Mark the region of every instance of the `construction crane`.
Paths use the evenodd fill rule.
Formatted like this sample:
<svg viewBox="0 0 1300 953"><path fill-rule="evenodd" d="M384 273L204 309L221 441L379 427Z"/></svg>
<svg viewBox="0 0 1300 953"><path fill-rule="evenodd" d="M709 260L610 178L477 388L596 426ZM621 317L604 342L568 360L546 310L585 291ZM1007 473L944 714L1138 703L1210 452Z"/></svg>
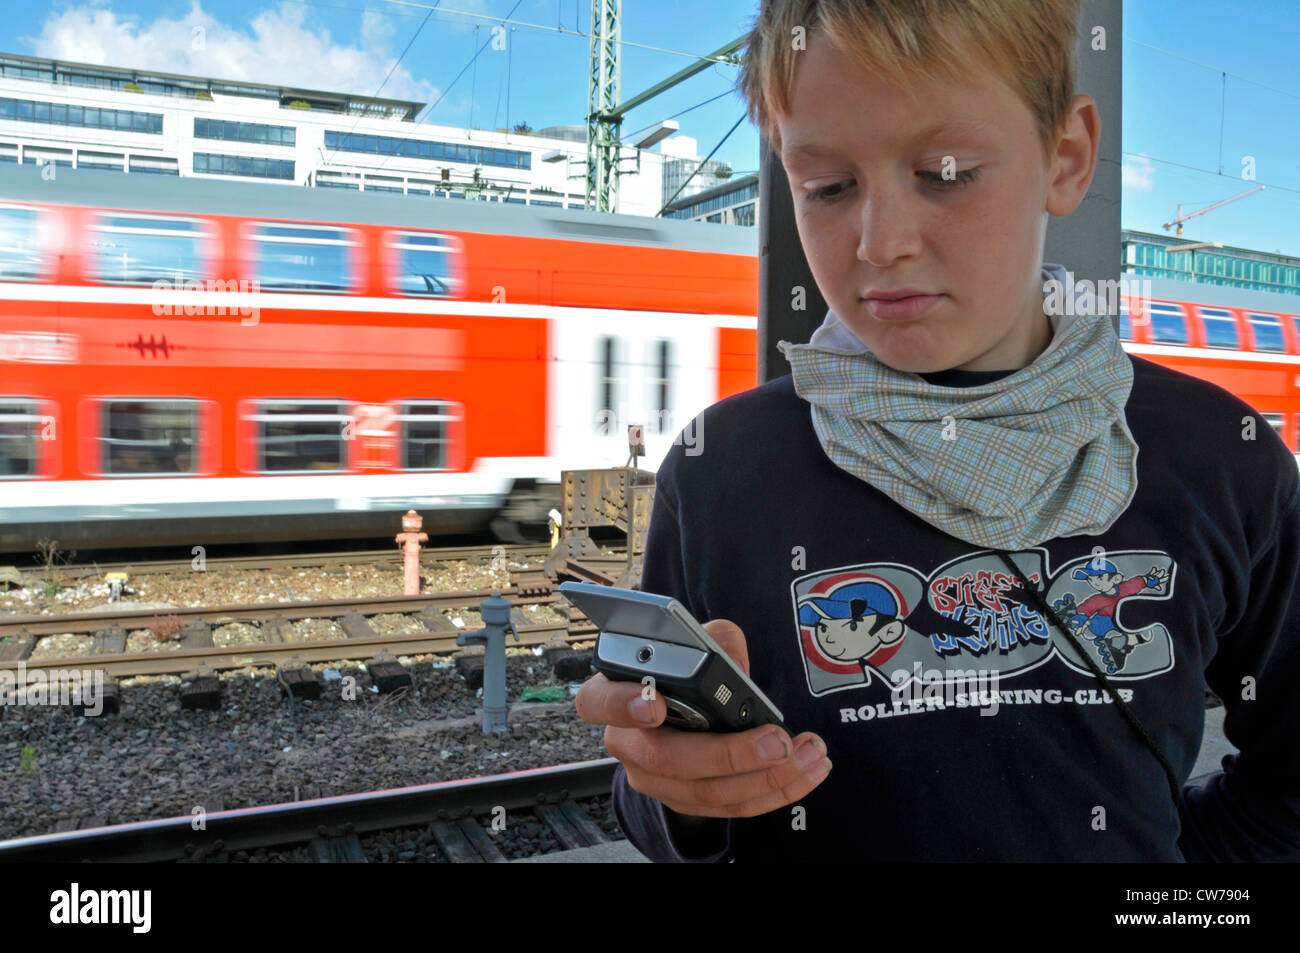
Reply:
<svg viewBox="0 0 1300 953"><path fill-rule="evenodd" d="M1177 229L1176 235L1182 236L1183 232L1182 223L1186 221L1233 202L1259 191L1263 190L1267 187L1261 184L1255 188L1226 199L1184 216L1182 212L1182 204L1178 205L1177 218L1171 222L1163 224L1162 228L1167 230L1176 225Z"/></svg>

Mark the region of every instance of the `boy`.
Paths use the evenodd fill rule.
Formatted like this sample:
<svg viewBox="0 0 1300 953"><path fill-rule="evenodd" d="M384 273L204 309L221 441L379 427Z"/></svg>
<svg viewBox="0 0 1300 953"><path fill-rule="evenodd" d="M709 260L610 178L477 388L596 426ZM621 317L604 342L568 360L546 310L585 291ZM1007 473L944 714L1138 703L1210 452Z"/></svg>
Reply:
<svg viewBox="0 0 1300 953"><path fill-rule="evenodd" d="M640 586L679 599L750 673L800 736L769 726L724 736L664 728L665 703L595 675L576 699L582 718L607 725L605 745L619 761L613 805L630 840L653 860L1272 860L1300 858L1300 766L1296 738L1300 669L1300 475L1288 449L1249 406L1216 386L1125 354L1106 315L1080 315L1048 307L1045 289L1065 272L1041 261L1046 216L1072 213L1092 182L1101 123L1090 97L1072 95L1077 1L774 0L751 34L741 88L790 177L800 238L831 311L808 345L782 345L794 373L709 407L699 420L703 454L688 456L676 445L662 464ZM1226 704L1225 734L1242 752L1200 789L1183 789L1202 742L1204 679Z"/></svg>

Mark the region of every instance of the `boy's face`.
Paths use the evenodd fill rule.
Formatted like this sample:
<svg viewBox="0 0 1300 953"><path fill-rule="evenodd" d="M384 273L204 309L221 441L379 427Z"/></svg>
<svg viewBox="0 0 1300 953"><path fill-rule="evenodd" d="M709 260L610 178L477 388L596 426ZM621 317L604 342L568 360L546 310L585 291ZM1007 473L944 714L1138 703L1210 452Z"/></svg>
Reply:
<svg viewBox="0 0 1300 953"><path fill-rule="evenodd" d="M1085 194L1095 160L1095 129L1089 155L1086 135L1062 152L1063 160L1047 168L1030 110L995 74L983 70L960 85L919 80L908 90L866 74L815 30L811 33L797 70L790 114L777 116L782 160L791 184L799 234L819 288L840 319L881 361L898 370L922 373L952 368L989 371L1027 366L1051 342L1052 330L1042 307L1041 253L1046 213L1069 214ZM867 298L906 289L937 296L923 314L899 319L880 316ZM946 132L926 133L941 122L955 125ZM943 179L946 166L956 178Z"/></svg>

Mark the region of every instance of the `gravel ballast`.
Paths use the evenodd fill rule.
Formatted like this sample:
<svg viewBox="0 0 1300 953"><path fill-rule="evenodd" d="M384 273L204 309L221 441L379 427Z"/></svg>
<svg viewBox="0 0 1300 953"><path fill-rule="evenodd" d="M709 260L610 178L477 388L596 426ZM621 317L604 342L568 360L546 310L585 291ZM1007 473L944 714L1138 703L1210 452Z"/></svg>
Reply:
<svg viewBox="0 0 1300 953"><path fill-rule="evenodd" d="M526 649L513 649L507 661L510 734L503 738L482 734L478 701L447 657L421 656L403 659L414 680L411 691L386 696L375 693L363 665L311 665L323 682L321 699L286 701L273 671L264 669L221 674L222 702L218 711L183 711L179 699L179 678L168 676L123 681L121 713L88 718L67 707L11 705L0 709L0 761L5 779L0 807L0 839L47 833L62 819L106 814L110 823L190 815L196 806L219 799L227 809L459 779L606 757L602 727L581 721L570 697L558 703L521 703L518 699L526 686L560 685L543 658ZM421 851L408 847L382 859L413 859ZM347 677L355 678L355 699L344 698Z"/></svg>

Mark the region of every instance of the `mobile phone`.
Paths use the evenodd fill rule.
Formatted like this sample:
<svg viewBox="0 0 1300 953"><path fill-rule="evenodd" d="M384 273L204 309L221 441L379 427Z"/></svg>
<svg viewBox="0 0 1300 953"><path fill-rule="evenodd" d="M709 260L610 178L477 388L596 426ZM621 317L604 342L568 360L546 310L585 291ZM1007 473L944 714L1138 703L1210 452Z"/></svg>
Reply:
<svg viewBox="0 0 1300 953"><path fill-rule="evenodd" d="M769 723L785 727L782 714L687 610L672 597L582 582L565 582L556 590L589 617L600 629L592 666L611 680L641 682L661 694L667 706L666 724L684 730L724 732L741 731Z"/></svg>

